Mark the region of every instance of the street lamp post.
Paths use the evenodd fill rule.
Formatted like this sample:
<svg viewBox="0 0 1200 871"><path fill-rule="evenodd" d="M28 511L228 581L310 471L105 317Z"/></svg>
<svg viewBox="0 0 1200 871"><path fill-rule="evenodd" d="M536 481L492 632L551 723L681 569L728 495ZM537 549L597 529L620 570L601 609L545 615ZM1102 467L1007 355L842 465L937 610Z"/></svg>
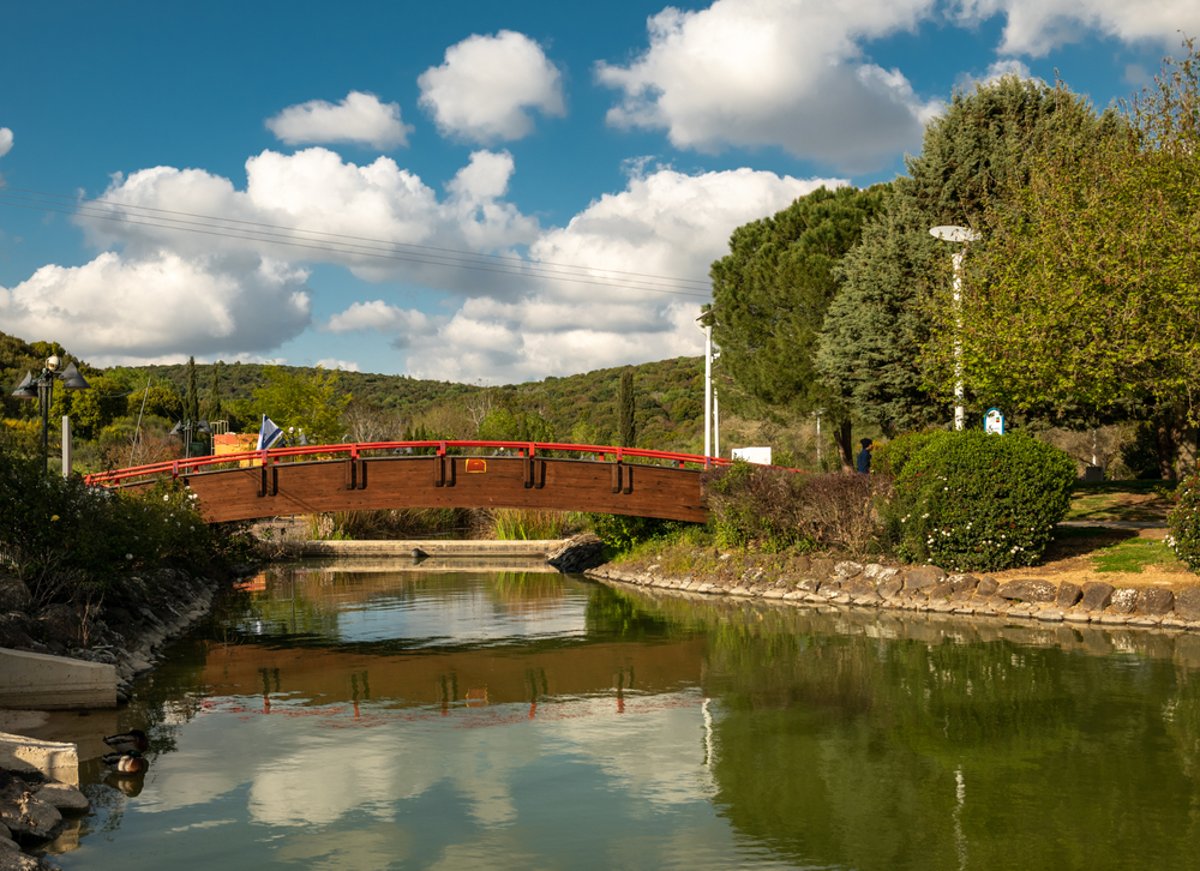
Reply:
<svg viewBox="0 0 1200 871"><path fill-rule="evenodd" d="M65 388L74 389L85 389L90 386L81 374L74 362L69 363L62 372L58 371L61 361L57 355L51 355L46 361L41 373L35 377L32 372L27 372L24 378L11 395L16 398L39 400L41 424L41 453L44 468L48 471L48 418L53 396L53 388L55 381L62 381ZM71 473L64 463L63 474L65 478Z"/></svg>
<svg viewBox="0 0 1200 871"><path fill-rule="evenodd" d="M705 332L705 359L704 454L706 458L713 456L714 414L714 402L715 398L712 377L712 368L714 357L714 348L712 339L713 317L713 309L708 306L696 320L697 325Z"/></svg>
<svg viewBox="0 0 1200 871"><path fill-rule="evenodd" d="M952 283L952 296L955 312L954 365L955 387L954 428L958 431L963 430L965 425L965 391L963 375L962 346L962 265L967 243L977 241L982 237L979 233L966 227L957 225L940 225L930 229L930 234L939 240L957 243L961 243L963 247L954 251L952 255L953 278Z"/></svg>
<svg viewBox="0 0 1200 871"><path fill-rule="evenodd" d="M211 428L206 420L193 421L185 420L176 423L169 434L180 435L183 439L185 451L185 459L190 458L191 452L193 432L203 435L211 435Z"/></svg>

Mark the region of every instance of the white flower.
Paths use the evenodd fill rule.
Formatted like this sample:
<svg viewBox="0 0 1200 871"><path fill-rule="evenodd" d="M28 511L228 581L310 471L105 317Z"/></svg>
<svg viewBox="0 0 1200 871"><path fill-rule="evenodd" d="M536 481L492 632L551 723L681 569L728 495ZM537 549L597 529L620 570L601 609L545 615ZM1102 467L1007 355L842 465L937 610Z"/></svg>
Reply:
<svg viewBox="0 0 1200 871"><path fill-rule="evenodd" d="M132 553L126 553L125 558L127 560L131 560L134 558L133 557Z"/></svg>

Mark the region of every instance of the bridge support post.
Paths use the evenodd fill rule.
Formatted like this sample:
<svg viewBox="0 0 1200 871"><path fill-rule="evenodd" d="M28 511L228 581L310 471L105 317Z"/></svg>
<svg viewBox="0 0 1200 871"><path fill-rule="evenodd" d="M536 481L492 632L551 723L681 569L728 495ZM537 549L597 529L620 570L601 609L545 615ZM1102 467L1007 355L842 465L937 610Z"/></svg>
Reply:
<svg viewBox="0 0 1200 871"><path fill-rule="evenodd" d="M443 454L439 454L434 459L434 487L453 487L455 484L455 463L453 457L448 457Z"/></svg>
<svg viewBox="0 0 1200 871"><path fill-rule="evenodd" d="M612 480L611 489L613 493L619 493L630 494L633 490L633 468L619 461L612 464L611 476Z"/></svg>
<svg viewBox="0 0 1200 871"><path fill-rule="evenodd" d="M524 459L524 486L526 490L532 488L541 489L545 486L546 468L546 464L544 460L529 456Z"/></svg>
<svg viewBox="0 0 1200 871"><path fill-rule="evenodd" d="M264 462L260 469L260 478L259 497L274 496L278 495L278 471L274 464Z"/></svg>
<svg viewBox="0 0 1200 871"><path fill-rule="evenodd" d="M349 490L362 490L367 488L367 463L360 458L352 457L347 460L345 483L345 487Z"/></svg>

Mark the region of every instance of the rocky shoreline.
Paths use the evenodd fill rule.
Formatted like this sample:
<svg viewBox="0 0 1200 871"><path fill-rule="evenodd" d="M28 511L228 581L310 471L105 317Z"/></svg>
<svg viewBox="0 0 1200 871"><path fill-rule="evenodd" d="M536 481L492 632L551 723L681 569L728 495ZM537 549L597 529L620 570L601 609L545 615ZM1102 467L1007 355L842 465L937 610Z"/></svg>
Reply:
<svg viewBox="0 0 1200 871"><path fill-rule="evenodd" d="M1160 586L1117 586L1101 581L1075 582L1028 578L1000 580L990 576L947 572L935 566L897 566L806 556L781 573L755 566L734 577L669 574L656 564L641 566L609 563L587 569L583 574L596 580L693 593L777 601L786 604L833 605L984 617L1005 617L1052 623L1090 624L1200 632L1200 584L1179 584L1173 589Z"/></svg>
<svg viewBox="0 0 1200 871"><path fill-rule="evenodd" d="M128 702L135 678L153 667L165 642L176 637L209 612L218 583L180 569L164 568L137 582L148 594L139 602L110 603L88 626L89 645L79 644L80 613L68 606L52 606L32 615L21 608L29 602L28 591L22 591L15 579L5 578L0 586L8 610L0 616L0 646L112 664L118 674L118 703ZM50 859L25 853L56 837L65 816L83 815L91 808L88 800L78 788L47 778L35 771L0 771L0 871L58 868Z"/></svg>

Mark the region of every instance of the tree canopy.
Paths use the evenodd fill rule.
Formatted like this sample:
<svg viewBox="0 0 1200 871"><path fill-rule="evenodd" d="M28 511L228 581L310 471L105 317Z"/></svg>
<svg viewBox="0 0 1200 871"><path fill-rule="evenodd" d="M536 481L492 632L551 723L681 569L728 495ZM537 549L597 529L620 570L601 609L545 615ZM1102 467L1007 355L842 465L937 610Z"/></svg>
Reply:
<svg viewBox="0 0 1200 871"><path fill-rule="evenodd" d="M822 187L774 215L736 228L730 240L730 254L712 264L714 315L719 328L714 332L721 349L721 365L745 392L773 410L793 416L824 407L842 424L843 457L849 460L849 422L818 374L815 362L816 342L828 308L840 288L836 267L843 256L859 241L864 223L876 213L884 196L882 187L866 189L842 188L832 191Z"/></svg>
<svg viewBox="0 0 1200 871"><path fill-rule="evenodd" d="M930 315L947 311L945 298L934 293L950 287L950 249L929 235L930 227L960 224L988 236L993 204L1011 190L1023 187L1034 172L1040 155L1054 153L1068 144L1072 147L1120 124L1112 115L1098 116L1085 101L1066 90L1010 75L955 96L945 114L927 127L921 154L908 160L908 174L894 181L881 214L863 231L862 241L842 262L843 289L827 315L818 352L818 371L857 415L891 433L948 418L951 374L944 369L929 371L930 360L921 355L931 344ZM939 335L936 339L944 350L947 337Z"/></svg>

